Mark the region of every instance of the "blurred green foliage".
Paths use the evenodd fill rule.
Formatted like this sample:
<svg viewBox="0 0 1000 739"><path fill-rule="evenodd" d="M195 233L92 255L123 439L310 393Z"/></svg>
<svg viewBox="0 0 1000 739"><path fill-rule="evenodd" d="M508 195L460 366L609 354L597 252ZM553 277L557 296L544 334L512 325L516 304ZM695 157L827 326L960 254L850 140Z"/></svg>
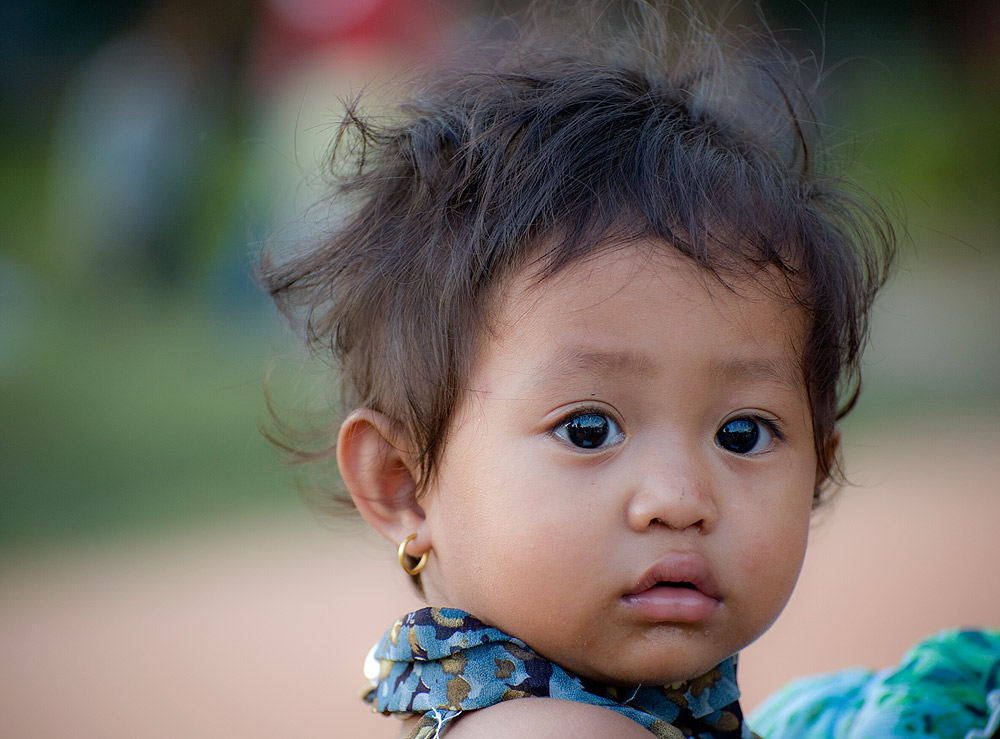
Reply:
<svg viewBox="0 0 1000 739"><path fill-rule="evenodd" d="M3 514L0 518L0 545L22 547L57 538L116 533L126 527L175 524L221 513L235 506L284 506L298 501L287 479L279 479L277 460L256 428L267 419L262 397L264 367L275 342L274 322L259 311L238 315L222 313L206 299L189 296L170 298L131 291L108 298L89 299L44 293L30 297L35 309L23 321L27 334L17 347L21 358L0 377L0 435Z"/></svg>
<svg viewBox="0 0 1000 739"><path fill-rule="evenodd" d="M850 100L840 103L846 126L855 131L860 180L870 186L887 185L901 194L908 213L919 221L930 218L946 231L970 219L976 224L1000 226L1000 82L963 77L927 56L897 57L892 68L879 75L883 84L866 84L863 77L849 85ZM976 241L976 249L997 250L998 244L995 236ZM996 89L990 90L989 81Z"/></svg>

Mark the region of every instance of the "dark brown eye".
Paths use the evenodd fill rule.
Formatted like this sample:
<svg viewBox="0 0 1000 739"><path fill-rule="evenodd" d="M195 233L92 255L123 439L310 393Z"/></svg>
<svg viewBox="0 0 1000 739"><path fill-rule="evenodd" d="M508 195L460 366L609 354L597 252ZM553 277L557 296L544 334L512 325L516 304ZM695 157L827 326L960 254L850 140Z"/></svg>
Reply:
<svg viewBox="0 0 1000 739"><path fill-rule="evenodd" d="M728 421L717 433L715 438L718 445L724 449L737 454L748 454L761 451L766 448L771 439L772 433L767 427L757 420L749 417L742 417Z"/></svg>
<svg viewBox="0 0 1000 739"><path fill-rule="evenodd" d="M607 416L599 413L587 412L572 417L558 425L554 431L557 436L582 449L596 449L621 440L622 434L616 422Z"/></svg>

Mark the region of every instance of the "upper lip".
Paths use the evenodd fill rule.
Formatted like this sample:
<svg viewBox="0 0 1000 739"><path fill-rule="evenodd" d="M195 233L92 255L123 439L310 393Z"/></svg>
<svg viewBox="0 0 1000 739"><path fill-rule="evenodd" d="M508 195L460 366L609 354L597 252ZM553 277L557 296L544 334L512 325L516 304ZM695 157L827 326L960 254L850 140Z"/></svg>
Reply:
<svg viewBox="0 0 1000 739"><path fill-rule="evenodd" d="M703 556L694 552L679 552L666 555L651 566L639 579L633 588L625 595L635 595L646 591L660 583L689 583L705 595L716 600L721 599L721 592L711 567Z"/></svg>

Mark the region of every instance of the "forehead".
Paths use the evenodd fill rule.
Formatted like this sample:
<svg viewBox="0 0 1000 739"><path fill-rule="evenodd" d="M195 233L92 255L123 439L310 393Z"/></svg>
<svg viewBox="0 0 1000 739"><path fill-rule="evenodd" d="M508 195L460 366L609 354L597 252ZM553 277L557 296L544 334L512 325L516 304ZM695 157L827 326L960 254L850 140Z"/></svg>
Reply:
<svg viewBox="0 0 1000 739"><path fill-rule="evenodd" d="M536 266L523 269L507 281L494 307L492 340L487 342L476 365L481 371L490 365L515 363L522 369L544 370L547 375L571 376L576 374L637 375L659 372L675 358L685 372L696 368L703 379L735 380L751 375L760 380L805 388L801 362L807 326L806 312L797 304L782 276L768 271L724 282L681 256L640 244L611 249L569 265L553 275L541 276ZM673 355L673 349L685 352L683 357Z"/></svg>

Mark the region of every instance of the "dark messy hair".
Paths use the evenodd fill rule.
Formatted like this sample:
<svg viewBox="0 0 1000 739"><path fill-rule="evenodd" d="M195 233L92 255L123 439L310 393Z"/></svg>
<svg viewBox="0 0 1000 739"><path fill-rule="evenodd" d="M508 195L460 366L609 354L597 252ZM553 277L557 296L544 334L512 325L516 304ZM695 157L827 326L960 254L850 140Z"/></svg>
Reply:
<svg viewBox="0 0 1000 739"><path fill-rule="evenodd" d="M819 165L816 154L821 132L799 66L765 33L742 40L684 14L679 20L636 0L617 16L577 25L572 33L522 32L517 41L477 48L475 57L430 75L391 121L364 118L356 103L349 105L333 146L334 198L343 216L331 231L294 254L265 253L258 268L261 282L314 348L331 352L342 373L342 402L346 410L370 406L398 424L414 447L422 492L433 478L453 413L482 342L490 336L491 300L510 273L533 263L541 280L609 245L649 240L682 255L725 284L766 273L780 275L809 319L801 365L812 411L818 471L815 505L838 465L832 454L836 422L854 406L860 387L859 362L873 297L885 281L895 246L891 221L877 204ZM292 443L285 447L302 459L332 454Z"/></svg>

